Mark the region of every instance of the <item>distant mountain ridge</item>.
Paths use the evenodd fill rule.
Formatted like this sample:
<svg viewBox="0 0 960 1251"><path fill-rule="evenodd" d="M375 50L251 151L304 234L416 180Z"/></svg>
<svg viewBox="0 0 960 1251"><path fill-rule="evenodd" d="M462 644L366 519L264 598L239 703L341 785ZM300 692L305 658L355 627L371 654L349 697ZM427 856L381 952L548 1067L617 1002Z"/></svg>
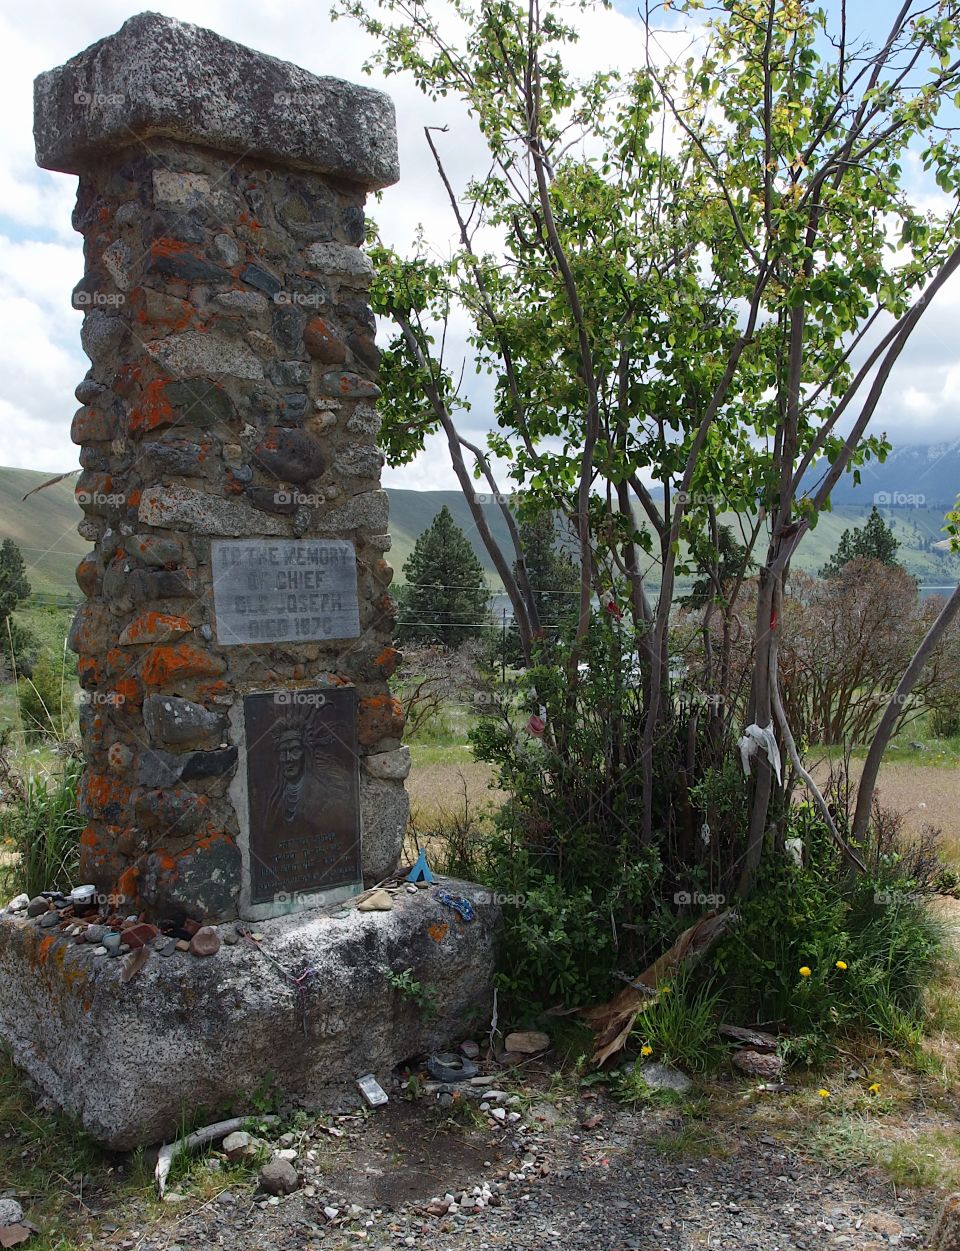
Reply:
<svg viewBox="0 0 960 1251"><path fill-rule="evenodd" d="M833 505L848 504L870 507L875 502L879 508L921 507L931 509L952 507L960 490L960 439L929 445L906 445L894 448L883 463L872 460L860 468L861 484L855 487L851 474L844 475L832 493ZM818 479L827 466L821 461L813 470L811 481Z"/></svg>
<svg viewBox="0 0 960 1251"><path fill-rule="evenodd" d="M960 558L935 548L943 539L944 512L955 502L960 485L960 441L926 448L903 448L893 452L884 465L870 464L864 472L862 485L855 489L847 476L833 493L831 512L822 515L815 529L803 537L794 564L815 574L835 551L843 529L863 524L875 499L901 544L899 557L908 570L928 586L955 583L960 573ZM22 497L51 477L50 473L0 467L0 538L11 537L21 547L34 593L79 599L73 570L90 545L75 532L82 515L74 499L74 478L33 494L25 502ZM494 589L500 585L489 556L480 539L461 491L419 491L388 488L392 547L389 557L400 582L404 565L416 541L445 504L470 541ZM503 548L509 552L508 532L498 505L492 501L482 505L489 527Z"/></svg>

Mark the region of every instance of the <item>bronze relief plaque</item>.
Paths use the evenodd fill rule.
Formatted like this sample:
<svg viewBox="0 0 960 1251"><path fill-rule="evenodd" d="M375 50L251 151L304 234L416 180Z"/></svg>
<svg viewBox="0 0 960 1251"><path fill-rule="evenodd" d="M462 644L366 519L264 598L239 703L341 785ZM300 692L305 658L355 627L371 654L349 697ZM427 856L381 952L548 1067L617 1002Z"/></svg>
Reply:
<svg viewBox="0 0 960 1251"><path fill-rule="evenodd" d="M290 690L252 694L244 697L244 713L249 821L250 903L302 906L323 903L323 899L302 898L336 891L338 898L362 888L356 691L350 687L318 690Z"/></svg>

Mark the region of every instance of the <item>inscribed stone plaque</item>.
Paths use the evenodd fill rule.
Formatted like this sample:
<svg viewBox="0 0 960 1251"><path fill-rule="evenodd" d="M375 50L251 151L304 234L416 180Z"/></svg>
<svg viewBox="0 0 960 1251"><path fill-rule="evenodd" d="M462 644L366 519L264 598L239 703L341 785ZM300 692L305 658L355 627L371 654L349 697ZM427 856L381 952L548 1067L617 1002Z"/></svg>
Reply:
<svg viewBox="0 0 960 1251"><path fill-rule="evenodd" d="M222 644L255 644L356 638L360 635L355 547L351 541L331 539L262 539L254 540L216 540L210 545L218 642Z"/></svg>
<svg viewBox="0 0 960 1251"><path fill-rule="evenodd" d="M271 903L286 897L313 895L361 883L359 772L356 735L357 701L353 688L319 690L293 690L251 694L244 698L249 816L250 899L253 904Z"/></svg>

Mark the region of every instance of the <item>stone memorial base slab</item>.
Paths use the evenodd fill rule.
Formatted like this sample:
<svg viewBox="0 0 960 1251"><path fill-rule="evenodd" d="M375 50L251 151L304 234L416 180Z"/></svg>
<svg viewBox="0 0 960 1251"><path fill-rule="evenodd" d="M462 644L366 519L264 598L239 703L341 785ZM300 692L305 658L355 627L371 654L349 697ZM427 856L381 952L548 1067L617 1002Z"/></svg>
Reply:
<svg viewBox="0 0 960 1251"><path fill-rule="evenodd" d="M482 887L449 879L414 894L401 887L390 911L359 911L354 903L256 923L257 942L245 938L204 959L181 951L165 958L154 951L127 984L121 980L126 957L95 956L92 946L39 927L34 921L0 915L0 1034L15 1060L51 1099L108 1148L123 1150L175 1137L185 1121L214 1120L229 1106L235 1115L251 1109L250 1094L271 1085L289 1099L320 1107L368 1071L384 1078L398 1062L458 1039L489 1022L499 909ZM421 985L432 990L436 1013L427 1021L412 998L393 988L384 973L409 970ZM438 887L471 900L476 916L469 924L437 899ZM312 968L299 993L291 983ZM222 940L233 925L219 927Z"/></svg>

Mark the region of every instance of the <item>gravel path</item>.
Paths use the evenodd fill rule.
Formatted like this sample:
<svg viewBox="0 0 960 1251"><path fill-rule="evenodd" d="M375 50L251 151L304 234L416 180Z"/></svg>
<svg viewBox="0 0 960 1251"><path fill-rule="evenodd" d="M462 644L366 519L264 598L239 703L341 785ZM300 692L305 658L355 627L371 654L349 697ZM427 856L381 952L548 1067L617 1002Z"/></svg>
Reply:
<svg viewBox="0 0 960 1251"><path fill-rule="evenodd" d="M372 1117L347 1134L333 1159L304 1139L297 1160L305 1188L279 1201L236 1188L222 1193L194 1212L172 1212L162 1228L114 1245L145 1251L207 1251L289 1251L293 1249L337 1251L350 1247L541 1251L551 1246L576 1251L681 1251L708 1247L718 1251L804 1251L823 1248L875 1251L894 1246L923 1248L938 1196L911 1191L898 1194L882 1176L861 1171L839 1176L767 1137L709 1142L709 1124L698 1123L693 1154L682 1151L682 1121L668 1110L629 1111L602 1099L581 1106L564 1122L547 1126L542 1118L556 1119L552 1108L540 1107L521 1124L501 1129L448 1129L422 1105L392 1104L389 1116ZM458 1200L451 1214L427 1213L429 1201L448 1196ZM589 1131L579 1122L602 1111L603 1120Z"/></svg>

